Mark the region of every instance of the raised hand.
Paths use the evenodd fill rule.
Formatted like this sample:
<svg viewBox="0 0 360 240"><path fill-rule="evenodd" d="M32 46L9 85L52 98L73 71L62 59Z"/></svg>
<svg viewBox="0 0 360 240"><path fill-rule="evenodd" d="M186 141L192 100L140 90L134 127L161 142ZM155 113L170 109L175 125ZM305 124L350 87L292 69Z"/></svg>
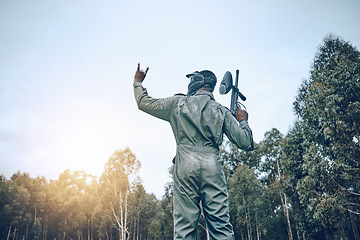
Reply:
<svg viewBox="0 0 360 240"><path fill-rule="evenodd" d="M142 70L140 70L140 63L138 63L137 71L136 72L134 77L134 81L137 82L143 82L149 69L149 67L146 68L145 72Z"/></svg>

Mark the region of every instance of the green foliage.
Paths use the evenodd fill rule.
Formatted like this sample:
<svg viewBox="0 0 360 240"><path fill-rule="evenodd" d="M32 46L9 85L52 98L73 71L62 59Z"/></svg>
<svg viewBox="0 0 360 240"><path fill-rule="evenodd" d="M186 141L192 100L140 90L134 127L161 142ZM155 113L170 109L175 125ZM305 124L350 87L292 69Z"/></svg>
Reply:
<svg viewBox="0 0 360 240"><path fill-rule="evenodd" d="M239 149L233 144L232 144L228 141L224 141L224 143L220 149L220 153L221 157L224 161L226 169L224 169L224 170L226 174L227 178L230 178L235 172L237 167L241 162L241 164L245 164L251 168L254 169L258 169L261 160L261 156L260 156L258 151L243 151ZM254 148L256 149L260 148L258 144L254 143Z"/></svg>
<svg viewBox="0 0 360 240"><path fill-rule="evenodd" d="M72 172L68 170L61 173L58 180L47 182L44 177L31 178L28 173L15 173L9 181L0 175L0 239L58 239L103 239L110 238L115 239L119 237L117 226L109 204L117 197L116 192L123 191L128 194L128 230L127 237L142 239L161 239L163 234L160 223L163 215L160 204L153 194L147 194L137 174L141 164L128 148L122 151L116 151L106 164L104 174L99 178L87 174L83 171Z"/></svg>
<svg viewBox="0 0 360 240"><path fill-rule="evenodd" d="M235 235L235 239L288 239L287 225L283 207L281 203L281 197L284 193L286 184L284 182L284 170L282 166L283 157L282 150L284 142L283 136L277 129L273 129L265 134L265 138L258 144L256 144L255 150L251 152L240 151L233 146L226 148L233 152L223 153L224 162L232 166L236 166L236 168L228 167L233 170L229 181L230 209L231 221L234 227Z"/></svg>
<svg viewBox="0 0 360 240"><path fill-rule="evenodd" d="M165 192L162 198L161 205L162 210L163 214L161 220L161 224L162 228L161 229L163 233L164 237L164 239L169 240L173 239L173 225L174 227L173 218L173 184L168 182L165 186Z"/></svg>
<svg viewBox="0 0 360 240"><path fill-rule="evenodd" d="M355 220L354 214L360 214L360 147L359 143L360 109L360 52L349 43L330 34L325 38L316 55L310 73L310 78L304 81L300 88L294 104L294 110L299 119L288 136L288 141L285 151L289 160L288 169L291 174L291 183L295 191L293 200L302 211L298 211L298 217L304 231L315 238L325 236L330 239L348 235L358 238L358 232ZM352 225L353 233L347 231L345 225L350 222L349 217L353 219Z"/></svg>

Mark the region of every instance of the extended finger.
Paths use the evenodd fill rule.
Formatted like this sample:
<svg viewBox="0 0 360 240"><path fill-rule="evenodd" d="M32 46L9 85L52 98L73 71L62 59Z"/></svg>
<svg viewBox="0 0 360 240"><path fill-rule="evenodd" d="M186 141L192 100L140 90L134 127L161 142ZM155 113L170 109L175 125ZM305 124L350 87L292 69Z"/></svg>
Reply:
<svg viewBox="0 0 360 240"><path fill-rule="evenodd" d="M140 69L140 63L138 63L137 71L141 70Z"/></svg>
<svg viewBox="0 0 360 240"><path fill-rule="evenodd" d="M149 68L148 66L145 72L145 76L146 75L149 69Z"/></svg>

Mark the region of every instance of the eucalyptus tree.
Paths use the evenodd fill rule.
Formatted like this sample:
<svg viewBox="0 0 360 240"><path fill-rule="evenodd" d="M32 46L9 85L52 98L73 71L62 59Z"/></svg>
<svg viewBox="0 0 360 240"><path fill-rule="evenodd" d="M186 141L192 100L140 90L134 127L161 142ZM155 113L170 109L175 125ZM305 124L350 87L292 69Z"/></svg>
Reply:
<svg viewBox="0 0 360 240"><path fill-rule="evenodd" d="M103 235L112 235L111 230L112 228L116 228L120 239L127 239L130 235L129 228L129 198L131 182L137 179L139 169L141 165L139 161L129 148L124 149L126 150L117 150L109 159L105 166L105 169L100 178L100 185L99 192L101 199L102 207L104 215L102 220L107 223L102 228Z"/></svg>
<svg viewBox="0 0 360 240"><path fill-rule="evenodd" d="M293 179L296 184L299 203L306 207L307 217L307 223L316 223L315 227L307 229L312 236L326 236L330 239L335 238L349 238L359 239L360 191L360 70L360 53L354 46L338 37L329 34L320 46L312 64L309 78L304 80L299 90L294 103L294 111L298 118L296 129L293 133L300 134L301 136L292 135L292 143L301 138L298 151L294 146L288 155L301 164L301 169L295 168L298 172L292 172L299 177Z"/></svg>

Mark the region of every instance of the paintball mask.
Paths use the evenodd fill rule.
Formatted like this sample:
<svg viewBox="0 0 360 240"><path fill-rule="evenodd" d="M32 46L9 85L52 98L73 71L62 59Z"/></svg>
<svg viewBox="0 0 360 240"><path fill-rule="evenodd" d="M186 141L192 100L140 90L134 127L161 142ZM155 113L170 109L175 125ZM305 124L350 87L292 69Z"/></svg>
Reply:
<svg viewBox="0 0 360 240"><path fill-rule="evenodd" d="M197 71L194 72L185 76L188 78L190 78L190 82L188 86L188 91L187 95L191 96L192 95L198 90L203 87L205 87L208 91L212 92L213 91L217 81L216 77L214 73L208 70L204 70L199 72Z"/></svg>

